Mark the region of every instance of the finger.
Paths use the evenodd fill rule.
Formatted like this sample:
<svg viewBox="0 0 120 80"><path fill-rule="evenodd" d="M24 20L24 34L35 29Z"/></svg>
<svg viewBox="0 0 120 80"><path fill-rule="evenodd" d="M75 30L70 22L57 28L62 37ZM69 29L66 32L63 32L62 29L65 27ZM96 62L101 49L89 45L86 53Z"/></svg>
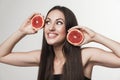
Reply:
<svg viewBox="0 0 120 80"><path fill-rule="evenodd" d="M36 28L32 27L32 28L34 31L38 31L40 29Z"/></svg>
<svg viewBox="0 0 120 80"><path fill-rule="evenodd" d="M30 33L34 34L38 32L38 30L34 29L32 29Z"/></svg>
<svg viewBox="0 0 120 80"><path fill-rule="evenodd" d="M34 33L37 33L39 31L34 31Z"/></svg>
<svg viewBox="0 0 120 80"><path fill-rule="evenodd" d="M81 30L87 33L90 33L90 30L86 27L82 27Z"/></svg>
<svg viewBox="0 0 120 80"><path fill-rule="evenodd" d="M86 27L83 27L82 30L84 30L91 38L95 36L96 33L92 30Z"/></svg>

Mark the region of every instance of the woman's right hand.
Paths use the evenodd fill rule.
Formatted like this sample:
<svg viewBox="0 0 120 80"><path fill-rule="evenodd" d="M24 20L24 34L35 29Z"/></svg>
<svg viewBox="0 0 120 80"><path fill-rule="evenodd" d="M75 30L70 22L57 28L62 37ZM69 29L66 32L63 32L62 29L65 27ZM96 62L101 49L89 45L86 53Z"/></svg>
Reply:
<svg viewBox="0 0 120 80"><path fill-rule="evenodd" d="M35 13L33 14L29 17L27 18L29 19L26 19L19 29L19 31L26 35L33 34L37 33L38 31L38 29L33 28L31 23L31 19L36 15L41 15L39 13Z"/></svg>

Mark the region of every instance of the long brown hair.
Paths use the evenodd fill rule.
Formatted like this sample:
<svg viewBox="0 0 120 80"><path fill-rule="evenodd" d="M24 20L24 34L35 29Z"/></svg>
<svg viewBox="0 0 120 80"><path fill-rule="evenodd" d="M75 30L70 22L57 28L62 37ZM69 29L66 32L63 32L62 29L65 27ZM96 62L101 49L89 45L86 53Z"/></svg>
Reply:
<svg viewBox="0 0 120 80"><path fill-rule="evenodd" d="M63 71L61 80L83 80L84 77L83 72L83 68L81 56L81 47L75 46L72 45L68 43L66 39L65 40L63 48L63 53L66 59L66 61L63 67L63 68L62 72ZM53 80L54 62L53 64L54 60L55 54L52 46L48 44L47 43L44 35L44 31L43 34L43 39L42 50L39 67L38 80ZM57 10L56 9L61 11L64 15L65 16L65 20L66 32L72 27L78 25L77 21L75 16L71 10L65 7L61 6L56 6L49 10L48 14L47 12L47 16L52 10Z"/></svg>

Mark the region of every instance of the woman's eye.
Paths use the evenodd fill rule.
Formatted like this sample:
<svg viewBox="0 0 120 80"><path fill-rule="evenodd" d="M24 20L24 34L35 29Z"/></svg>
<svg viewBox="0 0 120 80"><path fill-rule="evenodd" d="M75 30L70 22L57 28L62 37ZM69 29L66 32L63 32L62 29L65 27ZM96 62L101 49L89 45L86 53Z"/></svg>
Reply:
<svg viewBox="0 0 120 80"><path fill-rule="evenodd" d="M59 22L58 20L56 24L60 25L64 23L60 21Z"/></svg>
<svg viewBox="0 0 120 80"><path fill-rule="evenodd" d="M48 24L46 25L50 24L50 21L45 21L45 24Z"/></svg>

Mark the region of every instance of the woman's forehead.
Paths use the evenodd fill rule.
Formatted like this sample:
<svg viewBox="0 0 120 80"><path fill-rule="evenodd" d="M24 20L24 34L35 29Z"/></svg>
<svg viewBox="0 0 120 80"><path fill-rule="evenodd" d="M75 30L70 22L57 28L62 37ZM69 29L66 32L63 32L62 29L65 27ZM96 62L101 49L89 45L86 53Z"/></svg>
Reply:
<svg viewBox="0 0 120 80"><path fill-rule="evenodd" d="M59 10L53 10L47 15L46 20L47 18L52 19L56 18L57 19L61 19L65 20L64 14Z"/></svg>

